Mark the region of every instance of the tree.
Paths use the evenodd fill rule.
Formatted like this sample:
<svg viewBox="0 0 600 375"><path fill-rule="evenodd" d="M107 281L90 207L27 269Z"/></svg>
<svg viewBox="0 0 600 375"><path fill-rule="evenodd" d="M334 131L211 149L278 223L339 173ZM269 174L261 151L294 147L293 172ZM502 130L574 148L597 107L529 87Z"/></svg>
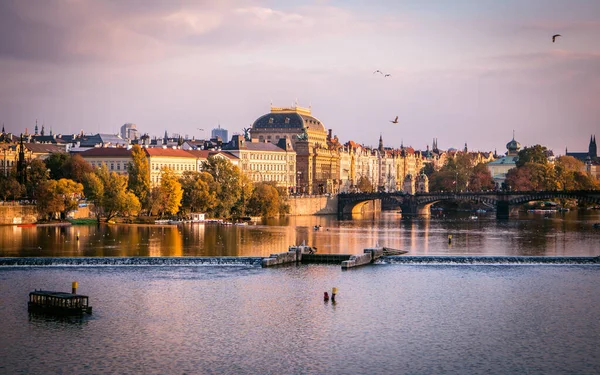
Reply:
<svg viewBox="0 0 600 375"><path fill-rule="evenodd" d="M104 196L104 182L95 174L97 173L89 172L85 174L83 179L84 193L86 197L89 201L93 203L93 210L95 214L99 223L101 218L102 210L102 204Z"/></svg>
<svg viewBox="0 0 600 375"><path fill-rule="evenodd" d="M151 188L150 175L150 169L148 159L143 149L138 145L134 145L132 148L132 161L127 167L129 179L128 180L128 187L139 199L144 209L148 208L148 200Z"/></svg>
<svg viewBox="0 0 600 375"><path fill-rule="evenodd" d="M217 204L213 211L215 217L229 217L233 207L240 198L241 194L241 186L240 182L241 176L239 169L228 160L218 156L210 156L203 164L203 170L212 175L215 181L217 188L216 192L217 198Z"/></svg>
<svg viewBox="0 0 600 375"><path fill-rule="evenodd" d="M480 163L475 166L471 172L469 179L469 183L468 188L471 191L475 191L490 190L494 188L494 182L491 173L485 164Z"/></svg>
<svg viewBox="0 0 600 375"><path fill-rule="evenodd" d="M37 197L36 201L39 212L44 215L53 215L60 212L62 217L66 217L67 213L74 210L78 207L78 203L83 193L83 185L72 180L63 178L57 181L55 180L49 180L42 183L38 188Z"/></svg>
<svg viewBox="0 0 600 375"><path fill-rule="evenodd" d="M521 167L513 168L508 171L505 182L511 191L525 191L546 190L549 184L552 180L552 176L547 176L550 170L544 165L536 163L527 163Z"/></svg>
<svg viewBox="0 0 600 375"><path fill-rule="evenodd" d="M132 192L127 189L127 177L119 175L114 172L109 172L107 166L103 165L95 170L96 175L103 185L103 194L100 204L101 215L108 221L117 216L128 216L137 213L142 208L138 198ZM102 190L98 185L92 187L92 184L97 184L97 181L92 182L90 177L88 189L94 189L99 194ZM96 199L99 199L96 194Z"/></svg>
<svg viewBox="0 0 600 375"><path fill-rule="evenodd" d="M517 168L521 167L528 163L542 164L544 165L548 163L547 156L547 148L544 146L538 145L530 147L526 147L519 151L518 156L516 163Z"/></svg>
<svg viewBox="0 0 600 375"><path fill-rule="evenodd" d="M6 202L10 197L14 200L18 199L22 195L24 191L24 187L18 182L16 178L12 176L6 177L0 175L0 195Z"/></svg>
<svg viewBox="0 0 600 375"><path fill-rule="evenodd" d="M47 167L50 171L50 178L55 180L59 180L59 179L68 177L65 172L64 166L69 158L70 158L69 154L60 152L52 153L44 160Z"/></svg>
<svg viewBox="0 0 600 375"><path fill-rule="evenodd" d="M248 211L250 214L255 216L272 217L279 215L280 211L280 198L278 190L271 184L267 183L257 183L248 203Z"/></svg>
<svg viewBox="0 0 600 375"><path fill-rule="evenodd" d="M161 212L165 212L171 215L174 215L178 213L181 206L181 203L183 192L181 185L175 175L174 171L167 167L163 167L161 171L161 180L159 188L161 191L162 204L161 205Z"/></svg>
<svg viewBox="0 0 600 375"><path fill-rule="evenodd" d="M33 159L29 165L27 176L26 189L26 193L29 198L36 199L36 188L43 182L49 179L49 172L45 162L39 159Z"/></svg>
<svg viewBox="0 0 600 375"><path fill-rule="evenodd" d="M74 154L66 159L62 167L63 173L65 177L81 183L83 182L84 176L85 174L93 171L93 168L90 163L89 163L78 154Z"/></svg>
<svg viewBox="0 0 600 375"><path fill-rule="evenodd" d="M580 173L584 168L584 163L571 156L561 156L556 159L554 167L555 168L558 185L558 188L562 190L573 190L577 189L575 181L575 177L576 173Z"/></svg>
<svg viewBox="0 0 600 375"><path fill-rule="evenodd" d="M183 189L182 206L187 212L209 212L217 205L216 187L214 179L208 172L185 171L179 181Z"/></svg>
<svg viewBox="0 0 600 375"><path fill-rule="evenodd" d="M373 185L369 178L365 176L361 176L357 182L357 187L360 192L372 192L373 190Z"/></svg>
<svg viewBox="0 0 600 375"><path fill-rule="evenodd" d="M234 206L233 211L240 216L246 216L246 208L255 188L254 184L251 180L250 177L245 174L240 174L240 197ZM278 191L280 197L281 195L281 191Z"/></svg>

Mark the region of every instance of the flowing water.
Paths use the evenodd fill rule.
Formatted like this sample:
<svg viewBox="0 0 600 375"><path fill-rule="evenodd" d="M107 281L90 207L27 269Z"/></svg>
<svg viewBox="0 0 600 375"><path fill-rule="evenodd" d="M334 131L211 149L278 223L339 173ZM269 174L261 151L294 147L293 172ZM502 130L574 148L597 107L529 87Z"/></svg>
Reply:
<svg viewBox="0 0 600 375"><path fill-rule="evenodd" d="M174 227L134 227L0 228L0 257L28 257L22 266L0 266L0 374L536 374L600 374L600 355L597 344L600 333L600 264L587 261L600 253L600 231L591 226L600 220L597 210L543 217L527 215L506 222L482 215L477 219L459 216L409 220L392 213L350 222L321 217L297 218L245 227L198 225ZM400 257L343 272L339 265L295 265L262 269L253 258L287 250L287 246L304 241L318 248L318 252L357 253L377 242L387 246L409 250L412 258ZM34 289L69 291L72 281L79 281L79 293L89 296L94 312L90 317L62 319L27 314L27 294ZM55 266L35 266L37 257L61 257ZM323 292L335 287L339 290L335 303L323 301Z"/></svg>

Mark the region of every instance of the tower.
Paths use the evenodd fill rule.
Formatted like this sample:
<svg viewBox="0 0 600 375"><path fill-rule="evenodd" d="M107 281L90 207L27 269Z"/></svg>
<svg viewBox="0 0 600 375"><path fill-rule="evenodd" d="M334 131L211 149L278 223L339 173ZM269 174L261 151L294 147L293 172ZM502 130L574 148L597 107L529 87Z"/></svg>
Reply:
<svg viewBox="0 0 600 375"><path fill-rule="evenodd" d="M597 158L597 146L596 144L595 135L594 135L590 137L590 141L588 151L588 157L589 155L592 159Z"/></svg>
<svg viewBox="0 0 600 375"><path fill-rule="evenodd" d="M384 147L381 133L380 135L379 142L379 146L378 148L380 152L384 152Z"/></svg>
<svg viewBox="0 0 600 375"><path fill-rule="evenodd" d="M36 118L36 122L34 130L34 135L37 135L35 136L39 135L38 130L38 123Z"/></svg>

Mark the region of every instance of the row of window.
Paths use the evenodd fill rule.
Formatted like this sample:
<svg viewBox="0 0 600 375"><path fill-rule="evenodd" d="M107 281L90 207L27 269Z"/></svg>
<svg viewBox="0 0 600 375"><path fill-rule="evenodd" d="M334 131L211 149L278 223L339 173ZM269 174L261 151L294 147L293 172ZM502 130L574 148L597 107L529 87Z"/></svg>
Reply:
<svg viewBox="0 0 600 375"><path fill-rule="evenodd" d="M175 171L194 171L197 169L195 163L194 165L188 164L180 165L182 164L170 163L152 163L151 168L152 169L156 171L160 171L163 167L167 167Z"/></svg>

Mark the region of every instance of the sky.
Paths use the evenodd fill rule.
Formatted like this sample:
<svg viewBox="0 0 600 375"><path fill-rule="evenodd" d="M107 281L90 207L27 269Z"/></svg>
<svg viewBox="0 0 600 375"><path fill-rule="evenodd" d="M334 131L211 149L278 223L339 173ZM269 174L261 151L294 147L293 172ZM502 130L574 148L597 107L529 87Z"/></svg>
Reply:
<svg viewBox="0 0 600 375"><path fill-rule="evenodd" d="M217 125L239 134L273 106L310 106L313 114L344 143L350 140L375 147L381 134L386 146L425 149L437 137L439 149L455 148L504 153L513 133L522 146L543 145L560 155L565 152L586 151L592 133L600 137L600 0L498 0L283 1L65 0L0 0L0 121L10 133L32 132L36 122L55 133L117 133L123 123L135 123L140 132L162 137L165 131L205 139ZM553 44L551 35L562 34ZM389 122L398 115L398 124ZM375 70L390 74L386 78Z"/></svg>

